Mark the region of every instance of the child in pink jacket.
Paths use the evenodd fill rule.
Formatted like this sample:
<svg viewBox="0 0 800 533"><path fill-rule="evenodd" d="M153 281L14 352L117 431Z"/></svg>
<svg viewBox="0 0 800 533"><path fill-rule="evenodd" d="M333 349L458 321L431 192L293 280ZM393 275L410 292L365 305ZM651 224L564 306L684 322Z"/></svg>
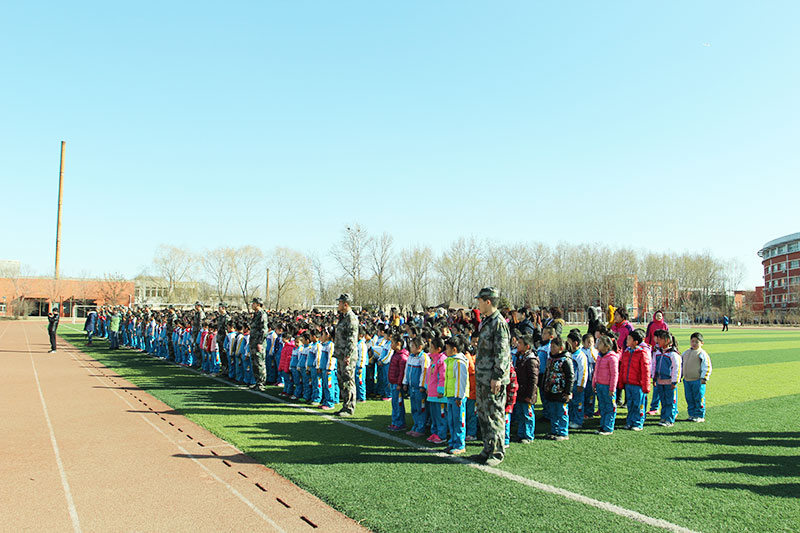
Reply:
<svg viewBox="0 0 800 533"><path fill-rule="evenodd" d="M402 384L409 355L409 351L405 348L403 336L399 334L395 334L392 338L392 347L393 353L389 365L388 378L391 389L392 408L391 423L387 429L391 431L400 431L406 429L406 414L404 402L403 388Z"/></svg>
<svg viewBox="0 0 800 533"><path fill-rule="evenodd" d="M597 340L598 355L595 365L594 374L592 380L592 385L597 397L600 419L600 428L596 433L600 435L609 435L613 433L616 414L616 390L619 377L619 355L613 350L615 343L609 336L602 336Z"/></svg>
<svg viewBox="0 0 800 533"><path fill-rule="evenodd" d="M427 390L427 399L426 403L431 421L431 435L427 440L432 443L437 444L445 443L447 437L446 400L443 393L445 383L445 375L446 371L445 362L446 357L443 352L444 344L440 338L433 338L430 344L430 364L426 372L425 382Z"/></svg>

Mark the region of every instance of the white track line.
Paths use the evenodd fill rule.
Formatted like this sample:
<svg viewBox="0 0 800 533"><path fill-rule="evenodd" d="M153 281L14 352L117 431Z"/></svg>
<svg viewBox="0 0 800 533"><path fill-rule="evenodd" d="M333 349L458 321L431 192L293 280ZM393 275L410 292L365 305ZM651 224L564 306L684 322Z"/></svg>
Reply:
<svg viewBox="0 0 800 533"><path fill-rule="evenodd" d="M68 482L53 428L46 403L43 394L30 345L26 330L23 324L23 330L26 340L27 348L30 358L46 422L50 433L50 437L61 479L67 503L69 514L71 518L73 529L76 533L81 533L81 528L77 512Z"/></svg>
<svg viewBox="0 0 800 533"><path fill-rule="evenodd" d="M275 530L284 533L286 531L282 528L268 516L258 507L237 490L222 479L200 462L196 457L166 434L157 426L147 419L144 414L137 413L142 419L159 433L185 455L212 477L224 486L235 496L266 522ZM114 389L112 387L111 391L127 405L131 409L135 411L136 407ZM77 362L89 362L77 358L69 350L70 357ZM100 377L95 375L96 379L100 380ZM86 369L87 373L92 369Z"/></svg>
<svg viewBox="0 0 800 533"><path fill-rule="evenodd" d="M311 409L303 405L293 403L282 398L234 384L221 378L213 378L192 368L180 367L189 371L226 385L240 389L276 402L285 404L305 412L319 416L326 420L338 423L405 446L430 453L438 457L473 468L549 493L561 496L571 500L609 512L637 522L674 532L687 533L698 533L692 530L665 520L654 518L632 510L627 509L611 503L605 502L557 487L543 483L499 469L478 464L463 458L450 455L404 439L333 416ZM178 366L168 361L158 358L158 361Z"/></svg>

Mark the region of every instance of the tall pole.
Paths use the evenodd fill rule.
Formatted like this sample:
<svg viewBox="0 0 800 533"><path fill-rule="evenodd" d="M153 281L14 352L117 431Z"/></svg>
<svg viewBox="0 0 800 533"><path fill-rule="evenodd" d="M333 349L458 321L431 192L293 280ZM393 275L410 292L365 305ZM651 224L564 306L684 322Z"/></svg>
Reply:
<svg viewBox="0 0 800 533"><path fill-rule="evenodd" d="M61 148L60 164L59 181L58 203L57 220L57 232L55 258L55 266L54 279L59 279L60 247L61 222L62 208L63 175L64 171L65 145L65 141L61 141Z"/></svg>

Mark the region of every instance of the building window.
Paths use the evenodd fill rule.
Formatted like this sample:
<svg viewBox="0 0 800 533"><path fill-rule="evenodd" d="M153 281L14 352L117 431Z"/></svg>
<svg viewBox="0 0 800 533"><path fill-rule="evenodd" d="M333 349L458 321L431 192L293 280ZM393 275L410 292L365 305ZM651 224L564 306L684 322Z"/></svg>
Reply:
<svg viewBox="0 0 800 533"><path fill-rule="evenodd" d="M6 303L0 303L0 313L6 314Z"/></svg>
<svg viewBox="0 0 800 533"><path fill-rule="evenodd" d="M788 245L788 252L790 253L798 251L798 242L795 242Z"/></svg>
<svg viewBox="0 0 800 533"><path fill-rule="evenodd" d="M794 260L790 262L790 269L795 269L800 268L800 260Z"/></svg>

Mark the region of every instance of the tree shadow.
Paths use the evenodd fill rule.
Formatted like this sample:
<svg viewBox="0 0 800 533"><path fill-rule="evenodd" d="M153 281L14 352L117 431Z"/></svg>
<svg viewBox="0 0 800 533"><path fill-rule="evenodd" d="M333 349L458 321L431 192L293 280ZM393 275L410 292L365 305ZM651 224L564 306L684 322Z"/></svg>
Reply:
<svg viewBox="0 0 800 533"><path fill-rule="evenodd" d="M800 494L800 483L791 483L760 485L750 485L731 483L700 483L696 486L711 489L734 490L747 490L755 494L766 496L792 499L796 500Z"/></svg>
<svg viewBox="0 0 800 533"><path fill-rule="evenodd" d="M722 431L689 431L678 434L666 434L666 436L678 436L673 441L677 443L696 444L699 440L709 444L729 446L762 446L800 448L800 432L744 432Z"/></svg>

